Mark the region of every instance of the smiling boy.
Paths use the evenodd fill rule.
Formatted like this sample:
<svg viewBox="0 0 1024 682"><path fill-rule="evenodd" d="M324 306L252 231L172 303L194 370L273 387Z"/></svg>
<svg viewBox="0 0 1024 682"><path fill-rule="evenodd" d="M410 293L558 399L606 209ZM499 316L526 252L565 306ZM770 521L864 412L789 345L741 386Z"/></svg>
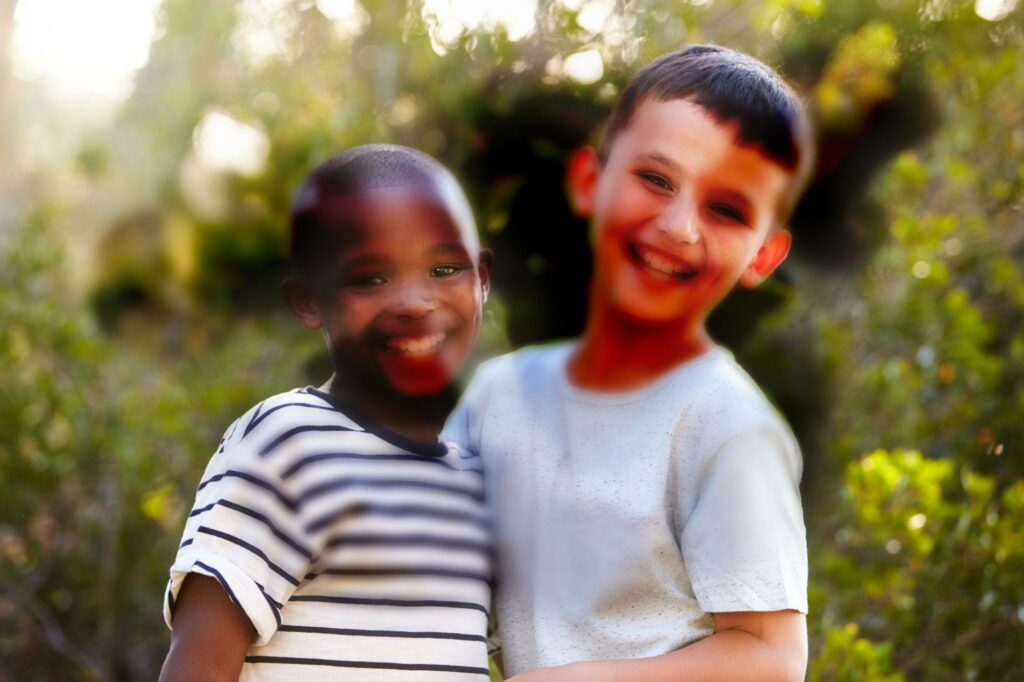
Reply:
<svg viewBox="0 0 1024 682"><path fill-rule="evenodd" d="M583 150L570 161L569 184L575 209L592 220L594 270L585 329L576 341L522 350L484 364L446 428L446 435L483 456L489 499L497 515L501 575L495 600L506 668L518 680L801 680L806 666L806 543L799 496L800 454L788 427L750 378L706 332L706 317L736 285L754 287L770 275L787 254L791 236L783 228L805 179L811 155L807 121L795 94L765 64L716 46L695 46L664 56L640 71L616 103L601 151Z"/></svg>
<svg viewBox="0 0 1024 682"><path fill-rule="evenodd" d="M368 144L335 157L316 169L300 189L292 211L292 274L284 288L292 310L303 326L323 331L335 372L322 388L304 387L266 399L232 424L204 473L170 577L164 612L173 630L170 651L160 678L164 681L304 680L443 681L488 679L486 634L491 576L489 529L483 509L481 470L476 457L440 443L436 437L449 405L442 397L475 341L488 288L491 255L480 247L469 205L451 174L429 156L404 147Z"/></svg>

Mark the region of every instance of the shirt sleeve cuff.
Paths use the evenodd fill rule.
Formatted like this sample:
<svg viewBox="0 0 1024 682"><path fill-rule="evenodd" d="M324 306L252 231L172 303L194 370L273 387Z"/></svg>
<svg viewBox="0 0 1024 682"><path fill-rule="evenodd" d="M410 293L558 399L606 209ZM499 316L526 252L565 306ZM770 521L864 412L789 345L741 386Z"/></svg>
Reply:
<svg viewBox="0 0 1024 682"><path fill-rule="evenodd" d="M808 614L808 601L805 587L798 588L795 580L788 581L784 578L780 578L777 584L753 584L748 580L723 576L723 580L712 582L693 580L694 591L701 609L708 613L741 612L767 612L787 610L794 610Z"/></svg>
<svg viewBox="0 0 1024 682"><path fill-rule="evenodd" d="M185 578L190 572L213 577L224 587L230 598L247 616L257 633L256 646L266 645L280 625L279 608L257 583L234 564L223 557L205 551L180 553L170 570L170 578L164 600L164 619L168 626L173 628L172 622L175 603Z"/></svg>

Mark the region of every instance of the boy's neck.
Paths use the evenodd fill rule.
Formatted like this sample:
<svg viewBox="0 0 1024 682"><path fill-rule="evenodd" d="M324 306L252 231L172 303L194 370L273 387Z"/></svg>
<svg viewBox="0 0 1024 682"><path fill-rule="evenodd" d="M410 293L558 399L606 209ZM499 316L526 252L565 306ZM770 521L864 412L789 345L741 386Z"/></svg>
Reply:
<svg viewBox="0 0 1024 682"><path fill-rule="evenodd" d="M596 311L588 319L578 344L568 364L568 375L571 382L581 388L610 391L624 391L640 387L654 380L672 368L711 349L714 344L701 321L690 324L650 325L638 324L608 311Z"/></svg>
<svg viewBox="0 0 1024 682"><path fill-rule="evenodd" d="M428 443L437 441L447 415L454 406L455 400L450 389L438 395L426 396L385 396L356 389L353 383L338 379L335 374L319 389L352 406L367 418L388 429L411 439Z"/></svg>

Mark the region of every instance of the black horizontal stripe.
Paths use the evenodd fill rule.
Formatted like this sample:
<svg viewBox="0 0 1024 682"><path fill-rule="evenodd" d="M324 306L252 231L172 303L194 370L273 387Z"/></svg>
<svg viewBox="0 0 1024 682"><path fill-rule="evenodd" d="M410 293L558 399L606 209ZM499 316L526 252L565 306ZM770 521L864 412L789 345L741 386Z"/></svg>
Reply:
<svg viewBox="0 0 1024 682"><path fill-rule="evenodd" d="M219 571L212 567L200 561L196 561L194 565L203 569L213 575L224 588L226 590L231 601L244 611L244 609L231 588L227 581Z"/></svg>
<svg viewBox="0 0 1024 682"><path fill-rule="evenodd" d="M448 600L416 600L381 598L344 597L329 595L293 595L289 601L304 602L318 602L351 605L384 606L419 608L448 608L476 610L488 615L488 609L483 605L471 602L464 602Z"/></svg>
<svg viewBox="0 0 1024 682"><path fill-rule="evenodd" d="M354 661L327 659L272 656L246 656L245 661L252 664L260 663L343 667L365 669L375 669L440 672L461 673L477 675L489 675L489 670L485 668L436 664L408 664L388 662Z"/></svg>
<svg viewBox="0 0 1024 682"><path fill-rule="evenodd" d="M361 488L409 488L438 491L471 498L476 501L483 502L483 493L461 487L414 479L388 479L366 478L343 477L310 487L299 494L296 498L295 503L300 506L310 500L325 494L352 487Z"/></svg>
<svg viewBox="0 0 1024 682"><path fill-rule="evenodd" d="M256 582L258 588L270 607L275 619L278 628L282 628L282 618L280 612L282 606L268 595L263 586Z"/></svg>
<svg viewBox="0 0 1024 682"><path fill-rule="evenodd" d="M189 539L182 541L179 546L179 550L192 544L193 544L194 539L193 538L189 538Z"/></svg>
<svg viewBox="0 0 1024 682"><path fill-rule="evenodd" d="M261 583L255 582L257 586L264 594L267 599L278 609L283 609L283 604L275 600L267 593L266 589Z"/></svg>
<svg viewBox="0 0 1024 682"><path fill-rule="evenodd" d="M222 438L219 444L217 452L218 454L223 452L225 443L232 437L238 424L238 420L235 420L230 427L228 431Z"/></svg>
<svg viewBox="0 0 1024 682"><path fill-rule="evenodd" d="M386 630L374 630L288 625L282 625L279 630L285 632L292 632L371 637L427 639L449 639L453 640L486 642L486 637L479 635L443 632L417 632Z"/></svg>
<svg viewBox="0 0 1024 682"><path fill-rule="evenodd" d="M217 537L237 545L247 550L264 561L268 567L293 585L298 586L300 582L285 570L270 560L268 556L259 548L233 535L203 526L200 526L197 530L198 533L202 533Z"/></svg>
<svg viewBox="0 0 1024 682"><path fill-rule="evenodd" d="M246 515L259 521L269 528L276 537L308 560L312 560L312 554L310 550L286 534L277 527L270 518L259 512L225 499L221 499L217 504Z"/></svg>
<svg viewBox="0 0 1024 682"><path fill-rule="evenodd" d="M243 441L246 435L247 436L261 412L266 401L263 401L258 404L252 417L243 432L242 439Z"/></svg>
<svg viewBox="0 0 1024 682"><path fill-rule="evenodd" d="M357 430L346 426L327 424L329 425L305 425L292 428L282 433L261 448L258 453L259 457L263 457L282 444L293 437L302 433L319 432L353 431Z"/></svg>
<svg viewBox="0 0 1024 682"><path fill-rule="evenodd" d="M329 393L325 393L313 387L305 387L304 392L317 397L325 403L331 405L336 409L358 424L367 432L403 450L426 456L439 457L446 455L448 449L446 445L437 441L428 442L416 440L394 431L369 418L354 406Z"/></svg>
<svg viewBox="0 0 1024 682"><path fill-rule="evenodd" d="M208 485L228 477L238 478L246 481L269 492L273 495L287 508L292 511L297 510L297 504L287 495L279 490L272 484L256 476L245 472L234 470L228 470L228 471L212 476L200 484L197 491L200 491Z"/></svg>
<svg viewBox="0 0 1024 682"><path fill-rule="evenodd" d="M270 518L263 514L249 508L224 499L222 499L203 507L195 509L189 514L190 518L200 515L218 506L229 508L249 516L263 523L276 537L308 560L312 560L312 553L303 545L286 534L277 527ZM183 543L179 548L191 543L191 539L187 543Z"/></svg>
<svg viewBox="0 0 1024 682"><path fill-rule="evenodd" d="M304 577L307 581L322 575L354 577L378 577L382 578L397 577L439 577L472 580L490 584L490 577L478 572L434 566L421 567L393 566L329 567L317 572L311 572Z"/></svg>
<svg viewBox="0 0 1024 682"><path fill-rule="evenodd" d="M335 452L311 455L298 460L281 474L281 479L287 479L302 469L310 465L322 462L338 460L356 460L401 461L426 463L441 466L451 470L477 474L482 474L482 470L474 468L460 469L442 459L422 455L406 454L374 454L343 452Z"/></svg>
<svg viewBox="0 0 1024 682"><path fill-rule="evenodd" d="M278 405L269 409L261 414L258 409L257 412L249 422L243 432L242 438L244 439L250 432L271 414L288 407L304 407L313 409L335 411L333 407L302 402L291 402ZM261 403L260 408L263 408Z"/></svg>
<svg viewBox="0 0 1024 682"><path fill-rule="evenodd" d="M313 533L351 517L370 516L381 516L399 518L407 517L449 521L458 521L465 522L484 529L490 529L490 523L486 516L462 511L418 505L357 504L338 511L326 514L310 522L305 529L307 533Z"/></svg>
<svg viewBox="0 0 1024 682"><path fill-rule="evenodd" d="M218 505L218 502L215 502L200 508L195 508L189 513L188 517L191 518L206 512Z"/></svg>
<svg viewBox="0 0 1024 682"><path fill-rule="evenodd" d="M420 534L393 535L375 534L342 534L331 538L327 541L325 546L329 548L348 546L416 547L433 547L447 549L472 551L487 554L490 550L490 544L475 540Z"/></svg>

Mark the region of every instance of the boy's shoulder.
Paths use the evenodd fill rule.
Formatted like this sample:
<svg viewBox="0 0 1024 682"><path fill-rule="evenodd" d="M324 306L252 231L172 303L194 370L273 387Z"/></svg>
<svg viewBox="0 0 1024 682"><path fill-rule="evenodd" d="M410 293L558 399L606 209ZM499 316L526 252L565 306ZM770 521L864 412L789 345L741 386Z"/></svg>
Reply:
<svg viewBox="0 0 1024 682"><path fill-rule="evenodd" d="M693 430L695 439L711 450L741 434L758 432L771 433L788 443L795 441L786 419L768 396L727 349L718 347L691 373L687 381L679 383L675 396L683 406L680 416L680 426Z"/></svg>
<svg viewBox="0 0 1024 682"><path fill-rule="evenodd" d="M717 346L707 354L704 362L700 362L698 371L694 373L689 389L699 393L699 399L703 402L721 408L731 407L761 411L775 411L771 402L754 378L742 367L729 350Z"/></svg>
<svg viewBox="0 0 1024 682"><path fill-rule="evenodd" d="M217 454L235 450L244 450L262 458L267 456L283 447L319 434L354 432L363 432L363 427L333 404L324 394L312 387L304 387L273 395L252 406L228 427L217 450Z"/></svg>
<svg viewBox="0 0 1024 682"><path fill-rule="evenodd" d="M474 382L525 381L557 376L564 366L564 362L571 350L574 342L569 340L527 346L486 360L478 367Z"/></svg>
<svg viewBox="0 0 1024 682"><path fill-rule="evenodd" d="M754 379L740 365L729 350L716 346L704 355L667 370L645 387L622 394L623 409L639 409L694 422L754 426L763 424L788 429L782 416ZM503 401L527 399L556 392L565 384L565 366L575 342L570 340L526 347L489 359L481 364L468 391L471 402L489 401L497 397ZM616 402L607 394L603 394L599 402ZM567 389L586 398L586 390Z"/></svg>

